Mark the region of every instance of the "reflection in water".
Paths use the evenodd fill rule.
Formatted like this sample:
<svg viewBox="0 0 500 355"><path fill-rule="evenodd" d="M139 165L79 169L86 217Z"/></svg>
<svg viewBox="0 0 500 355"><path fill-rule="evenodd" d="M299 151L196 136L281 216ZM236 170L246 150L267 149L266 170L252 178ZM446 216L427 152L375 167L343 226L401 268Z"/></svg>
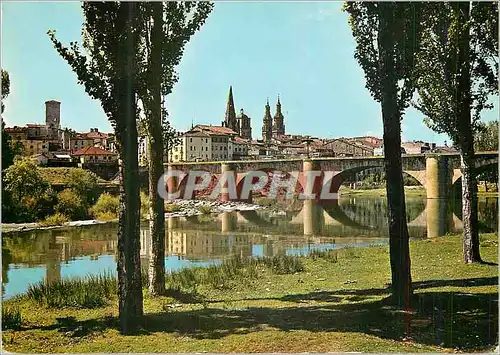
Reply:
<svg viewBox="0 0 500 355"><path fill-rule="evenodd" d="M301 210L276 215L265 210L255 211L224 213L218 216L199 216L187 218L169 217L166 226L165 249L168 255L165 260L167 271L197 265L201 266L220 261L235 255L248 256L272 256L282 254L306 254L313 250L387 243L387 201L383 198L351 197L324 204L305 200ZM69 276L82 276L116 270L116 223L68 229L48 230L9 234L3 236L2 255L2 296L8 298L25 291L29 284L46 279L50 281ZM460 208L443 200L429 200L418 198L407 198L407 211L409 231L412 238L434 237L461 231ZM480 227L482 232L495 231L498 225L498 202L496 198L479 200ZM147 223L141 227L141 263L147 263L151 254L151 243Z"/></svg>

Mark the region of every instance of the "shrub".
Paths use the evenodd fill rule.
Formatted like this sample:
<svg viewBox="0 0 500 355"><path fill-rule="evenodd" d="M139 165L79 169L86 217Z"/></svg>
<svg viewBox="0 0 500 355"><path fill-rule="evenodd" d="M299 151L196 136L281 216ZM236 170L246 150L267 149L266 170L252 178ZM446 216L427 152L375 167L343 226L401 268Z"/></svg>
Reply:
<svg viewBox="0 0 500 355"><path fill-rule="evenodd" d="M212 212L212 207L210 206L202 205L199 207L199 211L203 214L211 214Z"/></svg>
<svg viewBox="0 0 500 355"><path fill-rule="evenodd" d="M105 273L97 276L90 275L84 278L69 278L63 279L50 283L44 281L30 285L24 297L45 306L52 308L74 307L79 308L95 308L104 306L108 300L112 299L117 291L117 282L115 277L109 273Z"/></svg>
<svg viewBox="0 0 500 355"><path fill-rule="evenodd" d="M182 208L178 205L171 203L165 203L165 212L169 212L170 213L174 212L178 212L182 210Z"/></svg>
<svg viewBox="0 0 500 355"><path fill-rule="evenodd" d="M111 195L108 193L102 193L96 203L91 209L91 213L96 219L107 218L103 220L117 219L119 211L119 198ZM109 217L113 216L113 218Z"/></svg>
<svg viewBox="0 0 500 355"><path fill-rule="evenodd" d="M21 314L20 310L16 307L9 306L3 305L2 308L2 330L12 329L15 330L21 328L22 321Z"/></svg>
<svg viewBox="0 0 500 355"><path fill-rule="evenodd" d="M83 219L87 216L86 209L87 211L86 202L71 189L66 189L62 191L57 195L58 204L55 207L55 211L61 214L68 216L72 220L76 220Z"/></svg>
<svg viewBox="0 0 500 355"><path fill-rule="evenodd" d="M47 217L43 220L38 223L43 227L58 226L59 226L69 221L68 217L60 213L56 213Z"/></svg>
<svg viewBox="0 0 500 355"><path fill-rule="evenodd" d="M96 174L90 171L79 168L75 168L70 170L67 179L68 183L67 184L68 188L74 191L87 205L91 205L95 200L97 196L96 194L97 192L99 178Z"/></svg>
<svg viewBox="0 0 500 355"><path fill-rule="evenodd" d="M34 162L27 158L16 159L15 163L7 168L2 179L2 188L8 199L9 206L1 205L8 211L14 222L29 222L43 218L48 214L52 213L52 209L56 202L54 194L48 182L42 176L38 167Z"/></svg>
<svg viewBox="0 0 500 355"><path fill-rule="evenodd" d="M141 191L140 194L140 200L141 206L140 210L141 218L144 219L149 219L149 197L145 192Z"/></svg>

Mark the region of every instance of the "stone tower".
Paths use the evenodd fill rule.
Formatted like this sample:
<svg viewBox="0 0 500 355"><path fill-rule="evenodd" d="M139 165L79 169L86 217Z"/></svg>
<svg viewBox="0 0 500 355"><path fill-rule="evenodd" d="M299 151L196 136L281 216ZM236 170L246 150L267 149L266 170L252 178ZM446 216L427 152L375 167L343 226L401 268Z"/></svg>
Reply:
<svg viewBox="0 0 500 355"><path fill-rule="evenodd" d="M265 115L263 120L262 131L262 139L266 142L270 141L271 140L273 131L272 132L273 125L273 121L270 110L269 101L267 101L267 103L265 107Z"/></svg>
<svg viewBox="0 0 500 355"><path fill-rule="evenodd" d="M274 118L274 123L272 132L272 136L274 137L278 137L284 135L285 133L284 117L281 110L281 105L280 100L278 95L278 98L276 108L276 112Z"/></svg>
<svg viewBox="0 0 500 355"><path fill-rule="evenodd" d="M240 114L237 118L239 122L239 129L240 127L239 135L243 138L251 140L252 139L251 118L245 114L243 109L240 109Z"/></svg>
<svg viewBox="0 0 500 355"><path fill-rule="evenodd" d="M45 101L46 111L46 122L47 132L48 138L54 140L58 139L58 133L60 129L60 107L61 103L55 100Z"/></svg>
<svg viewBox="0 0 500 355"><path fill-rule="evenodd" d="M227 103L226 108L225 118L222 124L223 127L227 127L233 130L237 133L239 134L239 130L238 123L236 116L232 90L232 86L230 86L228 99Z"/></svg>

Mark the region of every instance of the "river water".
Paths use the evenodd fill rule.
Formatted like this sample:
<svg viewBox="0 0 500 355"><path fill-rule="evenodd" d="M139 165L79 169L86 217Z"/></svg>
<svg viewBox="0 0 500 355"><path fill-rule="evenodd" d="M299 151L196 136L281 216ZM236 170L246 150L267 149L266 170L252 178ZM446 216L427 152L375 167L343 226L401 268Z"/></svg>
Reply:
<svg viewBox="0 0 500 355"><path fill-rule="evenodd" d="M244 256L271 256L281 254L306 254L312 250L336 249L348 246L361 247L376 244L387 244L387 200L382 197L344 197L337 201L324 206L311 201L305 202L293 211L279 213L266 210L224 213L217 216L171 217L167 219L166 232L166 267L168 271L193 266L202 266L218 262L237 254ZM55 280L62 277L81 276L100 273L105 271L116 272L115 254L117 245L116 236L117 224L106 224L71 228L10 233L2 235L2 298L6 299L26 291L29 285L46 279ZM462 229L460 201L453 203L437 200L429 200L419 197L407 197L407 215L410 237L414 239L443 236L449 233L459 233ZM480 198L479 203L480 232L494 232L498 230L498 198ZM151 243L146 222L141 227L141 262L147 263Z"/></svg>

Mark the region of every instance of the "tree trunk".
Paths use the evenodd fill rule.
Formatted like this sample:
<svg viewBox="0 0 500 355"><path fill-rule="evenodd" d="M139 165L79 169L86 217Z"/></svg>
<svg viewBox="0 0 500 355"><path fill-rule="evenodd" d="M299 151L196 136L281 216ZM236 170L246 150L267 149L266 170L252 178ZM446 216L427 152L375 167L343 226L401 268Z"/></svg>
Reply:
<svg viewBox="0 0 500 355"><path fill-rule="evenodd" d="M488 192L488 181L486 180L484 180L484 184L485 192Z"/></svg>
<svg viewBox="0 0 500 355"><path fill-rule="evenodd" d="M125 23L124 27L125 37L119 44L122 55L118 56L118 69L116 91L117 103L116 134L119 156L119 167L121 182L119 191L120 197L118 235L118 258L117 262L119 313L120 326L123 333L130 333L138 328L143 312L143 305L140 260L140 201L138 184L139 180L138 167L138 139L136 123L136 110L134 86L135 40L132 33L131 22L134 17L135 2L121 2L120 15Z"/></svg>
<svg viewBox="0 0 500 355"><path fill-rule="evenodd" d="M152 295L161 295L165 293L165 229L164 202L161 198L158 192L158 184L164 172L163 163L163 137L161 121L161 95L162 73L162 48L163 26L163 2L152 3L154 21L151 38L152 45L151 54L151 79L152 97L148 120L149 158L149 219L150 233L152 241L152 250L149 262L149 293Z"/></svg>
<svg viewBox="0 0 500 355"><path fill-rule="evenodd" d="M401 145L401 115L398 105L398 95L397 84L394 74L394 49L395 45L393 36L394 8L394 3L379 3L380 14L379 19L378 45L379 51L379 68L381 84L381 102L384 132L384 148L389 231L390 260L392 279L392 291L393 303L400 307L409 308L412 291L411 286L410 259L409 250L409 240L406 217L404 189L402 170Z"/></svg>
<svg viewBox="0 0 500 355"><path fill-rule="evenodd" d="M479 241L477 199L477 183L474 171L474 161L470 154L461 154L462 191L462 204L463 238L463 250L464 260L466 263L481 262L479 246Z"/></svg>
<svg viewBox="0 0 500 355"><path fill-rule="evenodd" d="M471 93L472 82L471 78L470 55L470 37L468 25L470 17L470 2L458 2L453 4L458 15L458 22L457 27L461 29L458 45L458 54L457 63L459 70L458 84L456 92L458 108L457 113L457 118L460 134L459 145L461 156L462 190L462 210L463 232L463 246L464 260L466 263L481 262L479 250L479 239L477 205L477 183L474 165L474 144L471 115L472 102Z"/></svg>

